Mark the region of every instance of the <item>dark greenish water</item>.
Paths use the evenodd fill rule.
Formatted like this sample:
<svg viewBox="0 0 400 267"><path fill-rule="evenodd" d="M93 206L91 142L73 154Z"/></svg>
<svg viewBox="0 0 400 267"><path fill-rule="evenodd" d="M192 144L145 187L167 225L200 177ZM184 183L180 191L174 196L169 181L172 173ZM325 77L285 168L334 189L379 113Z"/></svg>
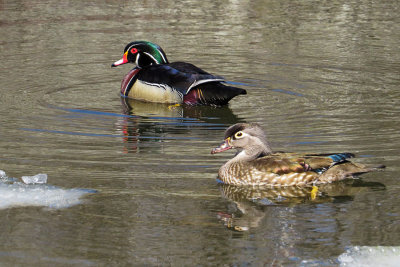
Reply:
<svg viewBox="0 0 400 267"><path fill-rule="evenodd" d="M48 174L48 187L24 187L3 180L0 184L0 266L204 266L277 266L298 265L303 266L338 265L348 249L361 246L400 246L400 238L400 92L399 1L178 1L0 1L0 49L1 63L0 100L0 167L9 178L44 173ZM308 191L300 188L288 190L248 190L217 185L216 177L219 166L233 156L233 151L211 156L210 150L222 141L224 129L235 122L258 122L264 127L275 150L314 152L352 152L359 155L358 162L386 164L385 171L366 174L360 179L320 188L324 195L311 202ZM121 80L131 67L126 65L111 70L110 65L121 57L125 44L135 40L147 40L160 44L171 61L188 61L214 74L223 76L233 82L245 84L248 95L235 98L228 107L176 107L132 101L120 101L119 90ZM97 190L81 196L70 190L80 188ZM384 257L378 253L372 259Z"/></svg>

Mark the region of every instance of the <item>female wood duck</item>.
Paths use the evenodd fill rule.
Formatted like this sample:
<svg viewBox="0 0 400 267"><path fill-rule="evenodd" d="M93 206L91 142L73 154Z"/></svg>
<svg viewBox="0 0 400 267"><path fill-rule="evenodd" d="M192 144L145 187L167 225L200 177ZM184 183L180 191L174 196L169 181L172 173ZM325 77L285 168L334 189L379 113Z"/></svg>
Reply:
<svg viewBox="0 0 400 267"><path fill-rule="evenodd" d="M355 155L349 153L327 154L311 154L289 153L273 153L266 139L266 134L258 124L252 124L238 123L228 128L225 133L225 141L218 147L213 149L211 152L213 154L233 148L241 150L237 155L222 166L219 171L219 178L223 184L243 185L290 186L299 186L329 183L351 177L355 175L372 171L378 168L382 168L385 166L370 167L360 164L347 161Z"/></svg>
<svg viewBox="0 0 400 267"><path fill-rule="evenodd" d="M153 43L145 41L134 41L125 46L123 57L111 65L114 67L127 63L135 63L136 67L131 70L124 78L121 85L121 92L122 96L151 102L181 104L182 103L193 105L197 104L218 105L222 105L226 104L234 97L240 94L247 94L244 89L229 86L222 84L225 80L221 77L212 75L189 63L181 62L177 62L169 63L165 54L161 47Z"/></svg>

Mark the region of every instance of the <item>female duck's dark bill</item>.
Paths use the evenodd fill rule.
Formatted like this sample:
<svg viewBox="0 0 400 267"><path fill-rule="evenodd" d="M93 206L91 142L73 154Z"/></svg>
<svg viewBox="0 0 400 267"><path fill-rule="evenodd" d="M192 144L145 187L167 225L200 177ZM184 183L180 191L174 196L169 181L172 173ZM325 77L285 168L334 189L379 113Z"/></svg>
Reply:
<svg viewBox="0 0 400 267"><path fill-rule="evenodd" d="M211 154L213 154L225 151L230 149L233 148L229 143L229 138L226 139L226 140L221 143L219 147L212 149Z"/></svg>

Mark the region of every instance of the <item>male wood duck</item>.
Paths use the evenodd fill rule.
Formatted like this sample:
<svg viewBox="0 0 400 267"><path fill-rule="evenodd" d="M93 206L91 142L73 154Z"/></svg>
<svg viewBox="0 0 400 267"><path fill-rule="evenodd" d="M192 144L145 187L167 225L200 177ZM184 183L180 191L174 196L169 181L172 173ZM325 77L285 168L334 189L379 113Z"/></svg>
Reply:
<svg viewBox="0 0 400 267"><path fill-rule="evenodd" d="M296 186L303 186L329 183L351 177L355 175L372 171L378 168L384 168L384 166L370 167L349 161L354 155L350 153L324 154L310 154L274 152L273 153L266 139L266 135L260 125L253 123L249 124L243 123L238 123L228 128L225 133L225 140L219 147L215 148L210 152L214 154L233 148L241 150L237 155L222 166L219 171L219 178L222 183L235 185Z"/></svg>
<svg viewBox="0 0 400 267"><path fill-rule="evenodd" d="M226 81L221 77L212 75L197 67L192 64L184 62L177 62L169 63L165 54L161 47L153 43L145 41L134 41L125 46L123 57L119 60L112 64L112 68L127 63L133 63L137 66L131 70L124 78L121 85L121 92L122 96L145 101L162 103L179 104L183 103L193 105L199 104L212 105L225 105L234 97L241 94L246 94L246 90L222 84Z"/></svg>

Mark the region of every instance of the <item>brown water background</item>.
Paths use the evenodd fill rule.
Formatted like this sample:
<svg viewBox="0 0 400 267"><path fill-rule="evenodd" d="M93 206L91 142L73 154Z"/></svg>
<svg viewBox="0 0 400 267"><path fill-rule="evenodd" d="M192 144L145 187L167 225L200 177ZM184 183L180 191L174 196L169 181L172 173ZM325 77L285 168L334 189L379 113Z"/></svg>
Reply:
<svg viewBox="0 0 400 267"><path fill-rule="evenodd" d="M213 265L255 266L270 265L336 265L338 256L352 246L400 246L400 107L400 22L398 1L90 1L50 1L0 1L0 52L1 66L0 95L0 168L13 177L46 173L51 185L64 188L90 188L99 192L84 196L81 204L61 209L28 206L0 209L0 265L85 266L169 265L176 266ZM242 192L218 185L215 180L218 169L233 154L210 155L210 150L222 141L224 129L235 122L258 122L266 129L274 150L318 152L353 152L359 155L358 162L388 165L385 171L363 175L361 180L335 185L315 202L304 198L276 197L275 192ZM170 61L188 61L214 74L221 75L247 89L248 95L235 98L228 107L177 107L137 102L122 103L119 94L120 81L132 66L111 69L110 65L121 57L125 44L135 40L149 40L162 46ZM288 192L301 197L304 192Z"/></svg>

